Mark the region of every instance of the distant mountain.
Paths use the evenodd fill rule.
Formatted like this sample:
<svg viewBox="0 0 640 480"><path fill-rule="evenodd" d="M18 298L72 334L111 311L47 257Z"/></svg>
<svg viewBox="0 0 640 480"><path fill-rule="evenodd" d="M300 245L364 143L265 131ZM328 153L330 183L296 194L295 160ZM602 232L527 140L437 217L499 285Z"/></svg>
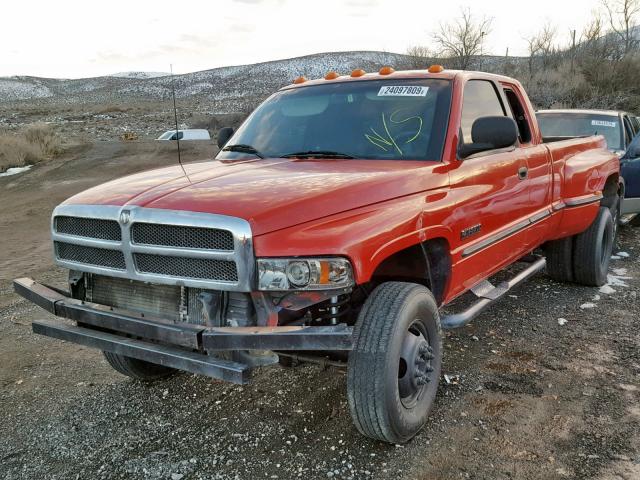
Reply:
<svg viewBox="0 0 640 480"><path fill-rule="evenodd" d="M167 76L171 74L167 72L152 72L134 71L129 72L121 72L109 75L110 77L123 78L145 79L150 78L154 78Z"/></svg>
<svg viewBox="0 0 640 480"><path fill-rule="evenodd" d="M300 74L310 78L320 78L331 70L346 74L359 67L367 71L377 71L382 65L391 65L397 68L408 68L411 58L406 55L375 51L352 51L347 52L322 53L294 58L247 65L224 67L174 76L176 96L180 98L209 101L215 113L227 113L244 111L280 87L291 82ZM109 76L68 80L33 77L10 77L0 78L0 102L24 101L75 104L97 103L102 104L116 104L124 101L141 100L169 100L171 93L171 78L165 74L150 74L143 72L129 72ZM503 57L483 57L483 67L489 70L492 64L503 62Z"/></svg>
<svg viewBox="0 0 640 480"><path fill-rule="evenodd" d="M384 65L400 65L408 59L405 55L383 52L364 51L354 52L325 53L248 65L224 67L174 76L176 95L180 98L196 97L213 101L217 111L222 113L240 111L256 99L262 98L301 75L311 78L322 77L329 69L347 73L358 67L372 72ZM115 103L132 100L167 100L171 93L171 78L162 74L150 77L144 72L128 72L109 76L81 79L54 79L21 76L0 78L0 102L25 101L75 103Z"/></svg>

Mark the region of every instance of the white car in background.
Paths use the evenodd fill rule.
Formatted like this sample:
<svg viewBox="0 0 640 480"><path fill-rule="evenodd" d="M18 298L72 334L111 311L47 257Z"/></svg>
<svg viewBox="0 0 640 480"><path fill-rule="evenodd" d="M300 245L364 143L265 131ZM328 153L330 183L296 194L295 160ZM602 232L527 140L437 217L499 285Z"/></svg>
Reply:
<svg viewBox="0 0 640 480"><path fill-rule="evenodd" d="M176 130L171 130L167 131L158 137L156 140L161 141L174 141L178 139L182 141L195 140L210 140L211 138L208 130L204 129L186 129L178 131L176 136Z"/></svg>

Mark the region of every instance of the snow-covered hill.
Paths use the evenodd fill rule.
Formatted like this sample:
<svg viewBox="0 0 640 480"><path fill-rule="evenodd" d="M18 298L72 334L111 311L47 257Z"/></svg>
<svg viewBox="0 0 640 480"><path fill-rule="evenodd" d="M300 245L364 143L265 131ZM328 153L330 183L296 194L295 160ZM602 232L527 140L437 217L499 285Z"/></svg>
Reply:
<svg viewBox="0 0 640 480"><path fill-rule="evenodd" d="M216 113L244 112L272 92L301 75L311 78L320 78L331 69L346 74L359 67L367 71L377 71L382 65L391 65L397 68L409 68L411 58L405 55L375 51L353 51L345 52L323 53L294 58L247 65L224 67L174 76L176 96L210 103ZM111 104L134 100L169 100L171 93L171 77L161 73L130 72L108 76L82 79L65 80L30 77L12 77L0 78L0 103L16 101L51 102L58 104ZM501 57L484 57L483 67L489 69L491 61L502 62Z"/></svg>
<svg viewBox="0 0 640 480"><path fill-rule="evenodd" d="M356 52L324 53L289 59L246 65L225 67L174 76L176 95L180 98L194 97L214 101L219 112L237 112L280 87L290 82L299 75L315 78L323 76L329 69L347 73L356 68L363 68L369 71L377 70L381 65L404 65L408 59L404 55L382 52L365 51ZM167 100L171 94L171 78L165 74L148 74L144 72L126 72L109 76L82 79L64 80L33 77L10 77L0 78L0 102L8 102L26 100L74 104L91 103L114 103L130 100Z"/></svg>
<svg viewBox="0 0 640 480"><path fill-rule="evenodd" d="M155 72L133 71L128 72L121 72L109 75L109 76L119 78L128 78L141 79L154 78L167 76L171 74L167 72Z"/></svg>

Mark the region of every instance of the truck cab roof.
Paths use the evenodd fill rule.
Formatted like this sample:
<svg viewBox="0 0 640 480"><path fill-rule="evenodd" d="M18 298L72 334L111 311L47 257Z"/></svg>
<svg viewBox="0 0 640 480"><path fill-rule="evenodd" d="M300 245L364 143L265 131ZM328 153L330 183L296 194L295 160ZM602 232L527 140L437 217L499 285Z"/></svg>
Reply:
<svg viewBox="0 0 640 480"><path fill-rule="evenodd" d="M285 86L280 89L283 90L319 85L335 82L341 83L393 79L402 80L415 78L416 79L443 79L452 80L458 78L464 80L471 78L492 80L498 82L506 82L519 84L519 82L511 77L483 72L475 71L450 70L444 69L439 72L431 72L427 69L393 71L387 74L381 73L385 67L378 72L374 72L366 73L355 76L347 74L333 77L328 74L327 77L318 79L307 79L303 77L298 77L294 83Z"/></svg>

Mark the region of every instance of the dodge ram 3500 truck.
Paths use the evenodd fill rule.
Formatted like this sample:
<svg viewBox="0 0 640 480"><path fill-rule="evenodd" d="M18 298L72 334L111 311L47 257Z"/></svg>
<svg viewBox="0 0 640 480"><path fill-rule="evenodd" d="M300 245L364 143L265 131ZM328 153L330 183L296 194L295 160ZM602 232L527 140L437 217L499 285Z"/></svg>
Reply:
<svg viewBox="0 0 640 480"><path fill-rule="evenodd" d="M587 285L604 284L615 234L611 215L619 210L619 162L600 135L544 144L530 102L515 79L483 73L450 71L434 65L427 70L396 72L389 66L369 75L359 69L344 77L332 72L313 82L301 77L271 96L255 110L234 134L229 128L220 131L217 159L140 173L98 186L72 197L54 209L51 225L55 263L69 270L69 291L62 291L25 278L14 281L17 292L56 315L76 322L34 321L35 333L98 348L116 370L138 380L155 380L183 370L238 383L247 383L251 368L280 361L322 361L347 368L347 397L354 423L362 434L387 442L406 442L424 425L435 398L441 372L443 328L461 327L523 280L546 267L552 278ZM474 301L456 310L452 301L466 292ZM489 278L500 271L506 279L493 286Z"/></svg>

